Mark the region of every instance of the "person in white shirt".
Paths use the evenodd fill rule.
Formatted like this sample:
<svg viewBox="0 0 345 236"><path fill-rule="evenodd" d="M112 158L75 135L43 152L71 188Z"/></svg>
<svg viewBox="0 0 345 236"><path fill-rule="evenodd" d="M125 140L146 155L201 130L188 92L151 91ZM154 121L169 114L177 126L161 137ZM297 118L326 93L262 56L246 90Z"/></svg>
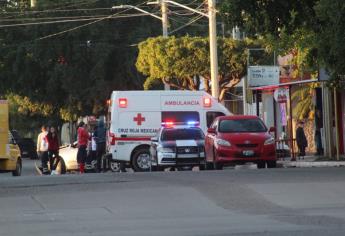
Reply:
<svg viewBox="0 0 345 236"><path fill-rule="evenodd" d="M45 174L49 174L48 165L48 143L46 137L48 133L45 125L44 124L41 128L41 132L38 136L37 141L37 152L39 157L41 161L42 167L42 173Z"/></svg>

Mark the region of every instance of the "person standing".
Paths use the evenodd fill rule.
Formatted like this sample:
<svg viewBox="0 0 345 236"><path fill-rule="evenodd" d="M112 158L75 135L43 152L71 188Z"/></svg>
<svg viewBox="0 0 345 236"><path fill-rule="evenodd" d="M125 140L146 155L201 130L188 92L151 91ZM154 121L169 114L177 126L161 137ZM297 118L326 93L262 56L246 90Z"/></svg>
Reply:
<svg viewBox="0 0 345 236"><path fill-rule="evenodd" d="M38 135L37 142L37 152L38 156L41 161L42 171L43 174L49 174L48 165L48 143L46 137L48 133L45 125L42 125L41 129L41 133Z"/></svg>
<svg viewBox="0 0 345 236"><path fill-rule="evenodd" d="M57 174L56 169L56 168L60 161L59 152L59 142L58 135L55 128L53 127L51 127L46 137L47 137L48 147L48 155L50 164L51 174L53 175Z"/></svg>
<svg viewBox="0 0 345 236"><path fill-rule="evenodd" d="M85 124L83 121L79 123L78 127L79 127L77 131L78 135L78 146L77 161L79 165L79 169L81 174L85 172L85 163L87 156L87 150L88 142L90 137Z"/></svg>
<svg viewBox="0 0 345 236"><path fill-rule="evenodd" d="M323 153L322 140L321 133L321 129L323 125L322 124L322 115L320 111L320 110L317 109L315 113L315 133L314 140L316 145L317 151L316 155L322 155Z"/></svg>
<svg viewBox="0 0 345 236"><path fill-rule="evenodd" d="M97 171L100 172L101 170L101 168L102 158L105 153L106 143L106 131L104 123L105 122L101 119L99 119L97 127L97 129L95 129L94 136L96 141L97 155L96 153L97 159ZM102 160L104 161L103 170L107 169L106 168L105 164L106 160Z"/></svg>
<svg viewBox="0 0 345 236"><path fill-rule="evenodd" d="M300 157L304 158L305 154L305 150L308 145L306 137L304 131L303 127L304 123L301 121L299 122L298 123L298 127L296 131L296 140L299 151L299 157Z"/></svg>

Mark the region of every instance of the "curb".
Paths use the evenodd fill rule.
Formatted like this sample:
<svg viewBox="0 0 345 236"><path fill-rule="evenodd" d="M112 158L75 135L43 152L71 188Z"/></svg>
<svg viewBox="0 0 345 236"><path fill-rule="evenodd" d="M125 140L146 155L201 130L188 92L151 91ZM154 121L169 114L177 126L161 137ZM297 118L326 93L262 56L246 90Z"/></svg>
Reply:
<svg viewBox="0 0 345 236"><path fill-rule="evenodd" d="M307 167L345 167L345 161L329 161L315 162L297 161L287 161L289 162L281 161L277 163L279 167L287 168L298 167L296 168Z"/></svg>

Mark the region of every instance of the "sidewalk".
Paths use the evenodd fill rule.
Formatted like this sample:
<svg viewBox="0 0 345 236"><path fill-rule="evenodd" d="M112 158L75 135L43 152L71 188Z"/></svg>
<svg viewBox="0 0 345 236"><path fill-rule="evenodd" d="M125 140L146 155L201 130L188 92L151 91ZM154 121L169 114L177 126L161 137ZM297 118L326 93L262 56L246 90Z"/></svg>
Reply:
<svg viewBox="0 0 345 236"><path fill-rule="evenodd" d="M290 158L280 159L277 162L277 166L280 167L284 168L301 167L345 167L345 162L344 158L341 158L341 161L336 161L334 157L333 160L326 160L328 159L323 160L318 156L305 156L304 159L298 159L298 157L296 161L291 161Z"/></svg>

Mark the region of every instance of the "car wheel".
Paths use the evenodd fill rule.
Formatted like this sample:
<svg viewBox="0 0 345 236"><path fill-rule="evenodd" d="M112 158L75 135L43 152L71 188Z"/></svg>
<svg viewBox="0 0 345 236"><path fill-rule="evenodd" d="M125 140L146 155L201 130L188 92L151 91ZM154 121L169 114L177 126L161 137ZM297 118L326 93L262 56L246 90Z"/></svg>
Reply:
<svg viewBox="0 0 345 236"><path fill-rule="evenodd" d="M66 165L62 157L60 157L59 165L58 165L60 169L60 174L66 174L67 170L66 169Z"/></svg>
<svg viewBox="0 0 345 236"><path fill-rule="evenodd" d="M257 164L257 168L260 169L261 169L265 168L266 164L264 161L259 161Z"/></svg>
<svg viewBox="0 0 345 236"><path fill-rule="evenodd" d="M132 166L134 171L139 172L145 172L150 170L150 153L148 149L140 149L134 153L132 160Z"/></svg>
<svg viewBox="0 0 345 236"><path fill-rule="evenodd" d="M193 166L183 166L181 167L177 167L177 170L180 171L191 171L193 168Z"/></svg>
<svg viewBox="0 0 345 236"><path fill-rule="evenodd" d="M267 168L276 168L276 161L267 161Z"/></svg>
<svg viewBox="0 0 345 236"><path fill-rule="evenodd" d="M161 166L151 166L151 171L155 172L156 171L164 171L164 168Z"/></svg>
<svg viewBox="0 0 345 236"><path fill-rule="evenodd" d="M110 170L113 172L120 172L121 168L121 166L119 162L111 160L110 163Z"/></svg>
<svg viewBox="0 0 345 236"><path fill-rule="evenodd" d="M16 168L13 172L12 170L12 175L15 176L20 176L22 171L22 163L20 158L19 157L16 163Z"/></svg>
<svg viewBox="0 0 345 236"><path fill-rule="evenodd" d="M216 159L216 153L214 149L213 152L213 169L217 170L221 170L223 169L223 165L222 164L217 162Z"/></svg>

